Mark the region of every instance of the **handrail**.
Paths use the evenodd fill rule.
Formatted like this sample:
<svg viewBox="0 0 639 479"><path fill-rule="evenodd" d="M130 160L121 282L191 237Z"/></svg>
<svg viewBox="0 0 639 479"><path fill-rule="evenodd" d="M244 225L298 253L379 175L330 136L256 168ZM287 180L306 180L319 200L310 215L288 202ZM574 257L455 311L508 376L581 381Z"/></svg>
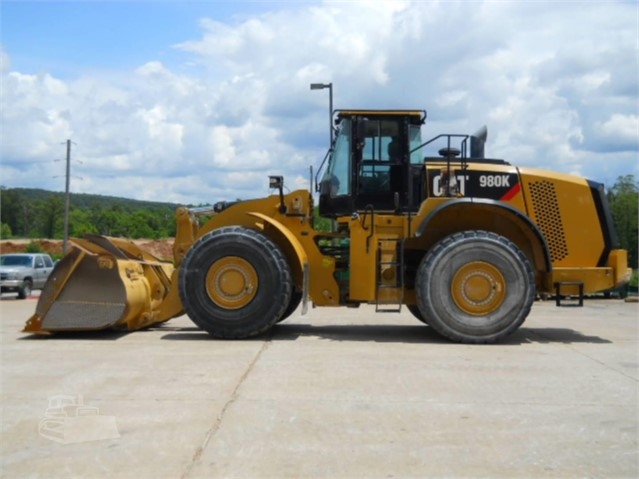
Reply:
<svg viewBox="0 0 639 479"><path fill-rule="evenodd" d="M367 230L366 223L367 212L370 210L371 216L371 229L369 234L366 239L366 253L368 253L370 248L370 240L374 234L374 209L373 205L369 204L364 207L364 214L361 221L361 225L362 229Z"/></svg>
<svg viewBox="0 0 639 479"><path fill-rule="evenodd" d="M473 135L465 134L441 134L434 137L409 151L409 155L415 152L431 143L440 138L447 137L447 146L450 147L451 142L451 138L464 138L461 142L462 148L462 157L466 157L466 148L467 140Z"/></svg>

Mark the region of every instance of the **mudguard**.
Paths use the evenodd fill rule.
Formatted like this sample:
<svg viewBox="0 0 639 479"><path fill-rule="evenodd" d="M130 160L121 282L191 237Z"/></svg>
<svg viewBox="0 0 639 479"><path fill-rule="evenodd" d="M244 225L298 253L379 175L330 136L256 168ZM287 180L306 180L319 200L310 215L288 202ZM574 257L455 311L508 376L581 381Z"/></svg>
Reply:
<svg viewBox="0 0 639 479"><path fill-rule="evenodd" d="M288 249L294 253L295 258L289 258L289 260L296 259L295 264L291 264L291 267L294 271L294 276L299 276L302 280L302 314L306 314L308 307L309 271L309 263L307 254L302 245L294 234L284 225L280 222L264 214L256 212L249 212L248 215L255 217L275 228L283 237L289 247Z"/></svg>

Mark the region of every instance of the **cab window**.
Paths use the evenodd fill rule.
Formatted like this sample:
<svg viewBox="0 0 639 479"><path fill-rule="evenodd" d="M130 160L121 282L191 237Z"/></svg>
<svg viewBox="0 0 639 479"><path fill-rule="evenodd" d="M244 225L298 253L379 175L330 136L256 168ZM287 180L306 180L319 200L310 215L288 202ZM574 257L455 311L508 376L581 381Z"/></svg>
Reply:
<svg viewBox="0 0 639 479"><path fill-rule="evenodd" d="M417 148L422 144L421 133L421 125L409 125L409 151L411 151L410 158L410 164L419 164L423 163L422 152L421 150L413 151Z"/></svg>
<svg viewBox="0 0 639 479"><path fill-rule="evenodd" d="M337 136L334 150L325 174L321 182L330 187L329 194L332 197L345 195L349 195L351 191L350 173L351 169L351 125L350 121L343 121Z"/></svg>
<svg viewBox="0 0 639 479"><path fill-rule="evenodd" d="M369 194L379 194L390 193L398 185L393 185L393 170L392 166L401 164L403 153L403 148L400 141L400 122L393 120L372 120L367 123L362 155L362 160L359 166L358 173L360 189L360 193Z"/></svg>

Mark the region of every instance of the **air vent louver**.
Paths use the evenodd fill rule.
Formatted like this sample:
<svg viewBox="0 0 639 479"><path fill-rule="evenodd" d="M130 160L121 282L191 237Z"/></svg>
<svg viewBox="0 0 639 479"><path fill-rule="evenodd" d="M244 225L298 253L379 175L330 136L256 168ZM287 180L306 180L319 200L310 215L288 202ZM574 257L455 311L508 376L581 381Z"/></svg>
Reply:
<svg viewBox="0 0 639 479"><path fill-rule="evenodd" d="M530 189L535 221L544 235L548 244L553 262L562 260L568 255L568 251L564 231L558 200L554 184L548 181L530 182Z"/></svg>

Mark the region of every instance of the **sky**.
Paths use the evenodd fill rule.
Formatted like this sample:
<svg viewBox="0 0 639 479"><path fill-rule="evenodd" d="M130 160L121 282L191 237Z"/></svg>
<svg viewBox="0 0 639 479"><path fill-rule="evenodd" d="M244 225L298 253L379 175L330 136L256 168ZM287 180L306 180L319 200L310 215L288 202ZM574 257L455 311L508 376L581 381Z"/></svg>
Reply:
<svg viewBox="0 0 639 479"><path fill-rule="evenodd" d="M620 175L639 175L639 4L635 1L538 1L278 1L52 1L0 1L0 185L65 191L65 140L72 140L71 191L195 205L269 195L268 175L284 175L287 190L309 187L309 166L319 167L328 145L328 90L309 90L309 83L333 83L334 108L425 109L429 115L421 135L426 139L444 133L472 133L485 124L488 128L487 157L506 159L514 165L536 167L583 176L611 186Z"/></svg>

